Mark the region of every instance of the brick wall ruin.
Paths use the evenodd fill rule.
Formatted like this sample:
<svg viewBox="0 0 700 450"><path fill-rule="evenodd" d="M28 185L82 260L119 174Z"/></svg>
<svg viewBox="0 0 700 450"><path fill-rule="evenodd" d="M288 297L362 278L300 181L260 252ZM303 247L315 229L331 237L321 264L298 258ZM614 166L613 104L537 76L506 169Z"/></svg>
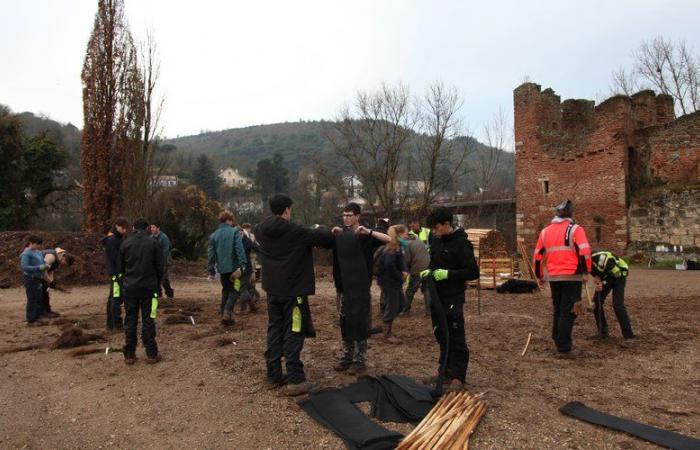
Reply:
<svg viewBox="0 0 700 450"><path fill-rule="evenodd" d="M635 191L652 183L691 183L697 181L700 143L700 114L692 114L674 120L673 99L666 95L657 95L651 91L642 91L632 96L615 96L596 106L589 100L561 100L552 89L541 90L538 84L525 83L514 90L516 165L516 223L518 236L530 249L534 247L539 231L550 222L554 214L554 205L571 198L575 206L574 217L586 230L592 246L624 253L630 241L628 210Z"/></svg>
<svg viewBox="0 0 700 450"><path fill-rule="evenodd" d="M653 249L656 245L681 246L687 251L700 249L700 189L691 189L678 192L665 190L650 198L636 199L632 202L629 213L630 223L630 238L635 250L643 251Z"/></svg>

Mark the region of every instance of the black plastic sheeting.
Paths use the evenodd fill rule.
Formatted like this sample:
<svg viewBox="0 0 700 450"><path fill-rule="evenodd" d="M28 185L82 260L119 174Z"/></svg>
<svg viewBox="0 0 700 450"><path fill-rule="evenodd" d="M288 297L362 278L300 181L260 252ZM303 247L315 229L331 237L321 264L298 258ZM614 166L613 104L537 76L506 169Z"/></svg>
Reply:
<svg viewBox="0 0 700 450"><path fill-rule="evenodd" d="M411 422L416 423L423 419L432 408L436 402L431 393L431 388L402 375L383 375L378 377L365 377L359 381L341 389L328 389L310 394L308 398L299 402L299 406L318 422L338 435L345 443L348 449L365 449L376 450L393 449L403 437L402 434L389 430L374 422L353 403L372 402L370 415L380 421L402 423Z"/></svg>
<svg viewBox="0 0 700 450"><path fill-rule="evenodd" d="M564 414L590 423L625 432L629 434L667 448L681 450L696 450L700 449L700 440L677 433L604 413L588 407L580 402L572 402L566 404L559 408L559 411Z"/></svg>

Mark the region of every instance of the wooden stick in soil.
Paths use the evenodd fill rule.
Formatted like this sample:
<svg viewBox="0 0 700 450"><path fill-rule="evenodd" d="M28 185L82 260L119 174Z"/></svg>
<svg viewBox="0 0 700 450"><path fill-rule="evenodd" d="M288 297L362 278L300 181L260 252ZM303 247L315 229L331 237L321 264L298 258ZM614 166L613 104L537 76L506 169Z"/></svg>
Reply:
<svg viewBox="0 0 700 450"><path fill-rule="evenodd" d="M524 357L528 349L531 339L532 333L530 332L527 339L526 344L521 354L521 357Z"/></svg>

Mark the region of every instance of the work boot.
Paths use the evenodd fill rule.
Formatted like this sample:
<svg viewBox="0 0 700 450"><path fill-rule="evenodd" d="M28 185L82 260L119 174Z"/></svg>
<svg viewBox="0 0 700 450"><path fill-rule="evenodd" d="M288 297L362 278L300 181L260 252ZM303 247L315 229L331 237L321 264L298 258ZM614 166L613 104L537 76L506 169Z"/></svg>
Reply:
<svg viewBox="0 0 700 450"><path fill-rule="evenodd" d="M125 357L124 361L126 365L132 365L136 363L136 358L134 357Z"/></svg>
<svg viewBox="0 0 700 450"><path fill-rule="evenodd" d="M385 335L383 339L385 343L397 345L402 344L402 340L394 335L395 334L388 334L390 335Z"/></svg>
<svg viewBox="0 0 700 450"><path fill-rule="evenodd" d="M43 313L43 317L48 318L56 318L61 316L61 314L56 312L51 311L44 314Z"/></svg>
<svg viewBox="0 0 700 450"><path fill-rule="evenodd" d="M366 373L367 369L366 364L362 362L354 361L351 365L347 372L348 374L353 375L362 375Z"/></svg>
<svg viewBox="0 0 700 450"><path fill-rule="evenodd" d="M28 322L27 325L29 327L34 327L45 326L49 324L49 322L42 318L40 318L33 322Z"/></svg>
<svg viewBox="0 0 700 450"><path fill-rule="evenodd" d="M222 317L221 322L223 325L232 326L234 325L235 321L234 322L232 311L228 310L224 310Z"/></svg>
<svg viewBox="0 0 700 450"><path fill-rule="evenodd" d="M608 339L609 335L608 334L604 334L596 333L598 334L591 335L585 338L588 340L595 341L597 340L602 341L603 341Z"/></svg>
<svg viewBox="0 0 700 450"><path fill-rule="evenodd" d="M340 372L346 371L351 367L352 363L352 361L342 359L334 366L334 370Z"/></svg>
<svg viewBox="0 0 700 450"><path fill-rule="evenodd" d="M162 357L159 353L158 355L152 358L147 358L146 361L147 364L154 364L159 363L162 359Z"/></svg>
<svg viewBox="0 0 700 450"><path fill-rule="evenodd" d="M464 388L464 383L461 382L461 380L455 378L446 383L444 387L445 392L450 392L463 390Z"/></svg>
<svg viewBox="0 0 700 450"><path fill-rule="evenodd" d="M269 378L271 377L266 377L266 382L271 388L275 388L287 385L288 383L287 375L283 375L279 378L277 379Z"/></svg>
<svg viewBox="0 0 700 450"><path fill-rule="evenodd" d="M285 388L285 395L293 397L296 396L303 395L308 393L316 387L312 383L308 381L304 381L304 382L296 384L287 384Z"/></svg>
<svg viewBox="0 0 700 450"><path fill-rule="evenodd" d="M562 359L574 359L578 358L582 356L582 352L578 349L573 349L567 352L558 352L557 357L557 358Z"/></svg>
<svg viewBox="0 0 700 450"><path fill-rule="evenodd" d="M383 327L381 326L377 326L375 327L371 327L369 330L369 334L371 335L375 334L379 334L383 332Z"/></svg>

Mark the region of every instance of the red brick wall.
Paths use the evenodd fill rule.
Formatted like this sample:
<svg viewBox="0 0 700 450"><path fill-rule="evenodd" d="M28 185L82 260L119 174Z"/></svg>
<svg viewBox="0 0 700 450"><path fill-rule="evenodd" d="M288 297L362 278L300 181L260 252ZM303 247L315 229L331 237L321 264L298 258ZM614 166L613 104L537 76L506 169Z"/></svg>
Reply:
<svg viewBox="0 0 700 450"><path fill-rule="evenodd" d="M694 183L699 180L700 150L700 111L682 117L666 125L655 127L640 134L640 142L639 146L648 152L649 175L652 181L659 181L672 184L685 183Z"/></svg>
<svg viewBox="0 0 700 450"><path fill-rule="evenodd" d="M631 100L625 97L613 98L594 108L592 102L579 100L560 103L559 98L550 90L540 91L539 85L525 84L514 91L515 111L517 227L518 236L530 250L534 247L540 229L550 223L554 213L554 207L563 200L571 199L575 207L574 217L585 229L593 247L606 248L616 251L624 250L627 243L627 219L626 190L627 150L633 138L634 125L631 119ZM549 193L544 193L543 183L546 179L549 183ZM596 242L596 228L600 228L600 242Z"/></svg>
<svg viewBox="0 0 700 450"><path fill-rule="evenodd" d="M613 97L596 106L589 100L562 100L550 89L541 90L540 85L525 83L514 90L516 161L516 224L518 237L532 251L540 229L550 223L556 205L567 198L574 202L574 218L585 228L593 248L604 248L619 252L625 252L629 240L628 203L637 186L656 180L673 183L697 182L700 162L700 111L674 120L673 99L667 95L657 95L652 91L642 91L630 97L620 96ZM544 192L544 181L548 181L549 193Z"/></svg>

